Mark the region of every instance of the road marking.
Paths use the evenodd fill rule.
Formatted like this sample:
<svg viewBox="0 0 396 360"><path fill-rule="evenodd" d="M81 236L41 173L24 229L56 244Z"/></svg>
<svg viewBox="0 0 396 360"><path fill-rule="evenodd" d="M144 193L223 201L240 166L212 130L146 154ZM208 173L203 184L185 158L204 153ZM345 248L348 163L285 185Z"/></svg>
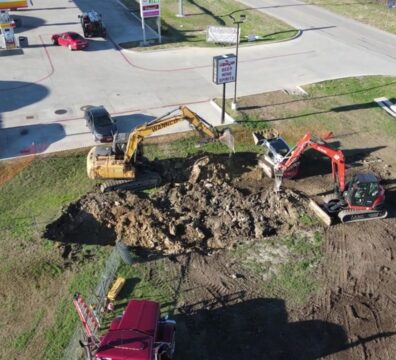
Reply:
<svg viewBox="0 0 396 360"><path fill-rule="evenodd" d="M112 116L133 114L138 112L145 113L146 113L153 110L157 110L165 108L170 108L174 107L175 108L184 105L195 104L199 104L211 101L210 97L205 99L199 100L182 104L177 104L171 103L173 104L167 104L159 106L155 106L146 108L135 108L129 109L122 111L109 113ZM85 118L81 117L75 117L73 118L69 118L57 120L50 122L51 123L59 123L73 121L78 120L82 120Z"/></svg>

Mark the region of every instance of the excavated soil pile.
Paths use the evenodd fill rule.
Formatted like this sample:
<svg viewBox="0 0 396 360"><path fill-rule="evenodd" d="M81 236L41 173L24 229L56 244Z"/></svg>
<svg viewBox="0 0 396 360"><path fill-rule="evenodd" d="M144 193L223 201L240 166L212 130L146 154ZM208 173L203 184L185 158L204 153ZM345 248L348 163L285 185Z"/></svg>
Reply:
<svg viewBox="0 0 396 360"><path fill-rule="evenodd" d="M247 169L243 175L233 176L228 166L209 157L205 156L186 166L182 166L179 173L190 174L184 182L170 182L150 194L126 192L90 193L68 207L59 219L46 227L45 238L65 242L76 242L110 244L120 240L130 246L149 249L169 254L182 253L193 249L205 251L212 249L230 248L238 242L257 239L272 235L291 232L298 229L298 218L306 201L298 194L289 190L277 196L273 191L272 182L257 181L258 187L253 190L245 184L258 176L257 170ZM169 171L173 178L177 178L178 171ZM170 179L162 170L162 177Z"/></svg>

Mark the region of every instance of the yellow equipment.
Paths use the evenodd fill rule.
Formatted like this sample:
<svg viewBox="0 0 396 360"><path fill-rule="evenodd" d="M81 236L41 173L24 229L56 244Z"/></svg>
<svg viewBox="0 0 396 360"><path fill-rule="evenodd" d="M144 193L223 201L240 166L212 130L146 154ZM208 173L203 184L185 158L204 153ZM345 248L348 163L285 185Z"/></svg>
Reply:
<svg viewBox="0 0 396 360"><path fill-rule="evenodd" d="M117 277L116 281L114 283L108 293L107 296L108 301L113 302L114 302L116 298L121 290L125 283L126 279L122 277Z"/></svg>
<svg viewBox="0 0 396 360"><path fill-rule="evenodd" d="M234 146L233 137L229 129L225 129L222 133L184 105L179 108L180 114L170 116L175 110L168 113L150 122L144 124L137 127L129 134L126 146L123 151L116 151L116 146L96 146L89 151L87 159L87 169L88 177L92 179L100 179L111 180L101 185L101 190L105 191L117 189L139 189L157 186L161 180L158 174L148 173L137 176L135 166L138 147L143 139L162 129L180 122L186 120L200 133L225 144L232 150Z"/></svg>

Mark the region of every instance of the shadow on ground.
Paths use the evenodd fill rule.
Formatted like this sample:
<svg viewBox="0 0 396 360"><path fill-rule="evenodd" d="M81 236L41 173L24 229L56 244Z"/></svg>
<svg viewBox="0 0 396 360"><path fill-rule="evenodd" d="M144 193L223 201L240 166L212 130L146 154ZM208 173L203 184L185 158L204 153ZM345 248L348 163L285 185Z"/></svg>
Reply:
<svg viewBox="0 0 396 360"><path fill-rule="evenodd" d="M385 179L387 180L382 180L381 182L385 188L386 207L388 212L388 218L396 218L396 179Z"/></svg>
<svg viewBox="0 0 396 360"><path fill-rule="evenodd" d="M325 321L315 320L289 322L284 301L280 299L257 298L228 306L209 310L207 304L196 311L191 313L186 308L184 313L173 316L177 323L176 355L174 360L189 359L204 359L208 360L226 359L230 360L251 359L284 360L288 359L299 360L313 360L384 337L391 336L391 333L379 333L348 344L345 330L339 325Z"/></svg>
<svg viewBox="0 0 396 360"><path fill-rule="evenodd" d="M26 155L33 155L43 153L52 144L64 138L66 135L64 128L61 124L51 123L49 124L40 124L30 125L0 129L0 159L15 157Z"/></svg>
<svg viewBox="0 0 396 360"><path fill-rule="evenodd" d="M21 15L13 13L12 16L16 24L16 31L14 32L18 33L25 30L30 30L47 25L45 20L39 17L29 16L25 15ZM57 25L55 24L47 24L50 25Z"/></svg>
<svg viewBox="0 0 396 360"><path fill-rule="evenodd" d="M8 112L13 111L40 101L47 97L49 93L49 89L47 87L34 83L30 82L16 81L0 81L0 96L5 99L8 99L5 101L0 101L0 113Z"/></svg>
<svg viewBox="0 0 396 360"><path fill-rule="evenodd" d="M44 238L71 244L106 245L115 244L116 236L115 230L98 221L92 214L78 208L78 203L71 203L67 209L67 215L65 212L62 216L46 227L44 234L43 233ZM73 219L72 223L67 223L64 219L65 216Z"/></svg>
<svg viewBox="0 0 396 360"><path fill-rule="evenodd" d="M301 169L297 177L299 179L312 177L322 175L330 174L332 170L331 165L331 159L328 157L312 149L305 152L301 158ZM345 158L346 168L353 167L361 161L365 159L374 153L386 147L387 146L375 146L377 147L366 148L342 149ZM340 148L340 142L335 141L327 144L331 148L336 149Z"/></svg>
<svg viewBox="0 0 396 360"><path fill-rule="evenodd" d="M113 116L113 118L117 125L118 132L121 133L128 133L138 126L151 121L155 119L155 117L139 113L137 114L125 115L117 116Z"/></svg>
<svg viewBox="0 0 396 360"><path fill-rule="evenodd" d="M88 47L83 50L87 52L102 51L111 49L115 48L114 47L112 42L98 37L99 38L91 38L87 39L89 44Z"/></svg>

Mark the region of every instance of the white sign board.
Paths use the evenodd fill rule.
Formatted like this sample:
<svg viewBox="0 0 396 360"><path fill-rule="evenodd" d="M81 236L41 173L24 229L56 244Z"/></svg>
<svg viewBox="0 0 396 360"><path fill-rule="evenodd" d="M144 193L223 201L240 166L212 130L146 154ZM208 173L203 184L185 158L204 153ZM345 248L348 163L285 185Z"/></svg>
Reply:
<svg viewBox="0 0 396 360"><path fill-rule="evenodd" d="M160 0L140 0L140 6L141 18L159 17L160 15Z"/></svg>
<svg viewBox="0 0 396 360"><path fill-rule="evenodd" d="M237 40L237 28L235 27L219 27L209 26L207 30L207 42L223 43L232 44L236 44Z"/></svg>
<svg viewBox="0 0 396 360"><path fill-rule="evenodd" d="M236 62L237 60L235 54L229 54L225 55L217 56L213 58L213 82L216 84L223 84L231 82L235 82L236 68Z"/></svg>

